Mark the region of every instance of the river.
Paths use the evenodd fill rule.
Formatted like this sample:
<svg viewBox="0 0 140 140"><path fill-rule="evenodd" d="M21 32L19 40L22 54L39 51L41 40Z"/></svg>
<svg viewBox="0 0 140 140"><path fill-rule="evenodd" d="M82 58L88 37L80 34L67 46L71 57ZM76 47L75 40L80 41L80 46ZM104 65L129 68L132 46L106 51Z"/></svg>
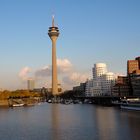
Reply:
<svg viewBox="0 0 140 140"><path fill-rule="evenodd" d="M0 108L0 140L140 140L140 112L128 111L121 110L117 108L111 107L107 107L97 106L90 104L78 104L72 105L55 104L41 103L43 104L30 107L26 107L4 108Z"/></svg>

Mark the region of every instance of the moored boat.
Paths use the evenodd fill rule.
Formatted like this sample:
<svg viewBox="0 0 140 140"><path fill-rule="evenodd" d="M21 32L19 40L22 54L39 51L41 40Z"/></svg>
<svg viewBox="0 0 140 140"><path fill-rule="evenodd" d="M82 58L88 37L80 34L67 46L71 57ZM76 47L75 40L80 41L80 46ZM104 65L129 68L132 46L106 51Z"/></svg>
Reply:
<svg viewBox="0 0 140 140"><path fill-rule="evenodd" d="M134 98L136 99L129 99L123 100L120 106L121 109L133 110L140 111L140 99L138 98Z"/></svg>
<svg viewBox="0 0 140 140"><path fill-rule="evenodd" d="M12 107L19 107L24 106L24 104L13 104Z"/></svg>

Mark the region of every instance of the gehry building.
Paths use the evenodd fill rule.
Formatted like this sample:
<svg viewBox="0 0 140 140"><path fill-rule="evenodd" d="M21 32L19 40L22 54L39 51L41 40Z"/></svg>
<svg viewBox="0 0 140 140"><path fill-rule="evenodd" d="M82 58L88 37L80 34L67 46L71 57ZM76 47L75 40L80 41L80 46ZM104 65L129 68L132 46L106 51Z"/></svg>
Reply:
<svg viewBox="0 0 140 140"><path fill-rule="evenodd" d="M87 81L86 84L86 95L88 96L92 96L107 95L111 95L112 93L112 88L115 83L115 77L114 73L110 72L107 72L107 65L104 63L96 63L92 69L92 77L93 79Z"/></svg>

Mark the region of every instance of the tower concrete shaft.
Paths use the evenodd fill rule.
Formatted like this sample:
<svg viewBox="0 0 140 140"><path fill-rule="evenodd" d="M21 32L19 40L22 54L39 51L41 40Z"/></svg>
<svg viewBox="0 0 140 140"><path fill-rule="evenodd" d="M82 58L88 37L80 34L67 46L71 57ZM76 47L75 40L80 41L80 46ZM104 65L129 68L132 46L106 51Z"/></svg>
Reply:
<svg viewBox="0 0 140 140"><path fill-rule="evenodd" d="M57 74L57 63L56 50L56 38L53 38L52 41L52 91L53 95L57 95L58 93L58 87Z"/></svg>
<svg viewBox="0 0 140 140"><path fill-rule="evenodd" d="M54 22L54 18L53 16L52 23L52 27L49 27L48 34L52 41L52 93L54 96L58 94L58 88L57 73L57 63L56 48L56 42L59 35L59 32L58 27L55 27Z"/></svg>

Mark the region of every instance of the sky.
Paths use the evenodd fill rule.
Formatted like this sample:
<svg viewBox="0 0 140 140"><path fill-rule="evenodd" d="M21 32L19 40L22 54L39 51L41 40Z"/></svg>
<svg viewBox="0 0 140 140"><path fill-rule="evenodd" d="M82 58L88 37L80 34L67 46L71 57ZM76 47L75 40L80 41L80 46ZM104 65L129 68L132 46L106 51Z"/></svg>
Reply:
<svg viewBox="0 0 140 140"><path fill-rule="evenodd" d="M64 88L69 88L83 81L92 76L92 68L95 63L103 62L107 64L108 70L115 73L126 74L126 64L128 59L135 59L135 57L140 56L140 0L0 0L0 88L12 90L19 89L23 89L27 87L27 79L30 77L35 78L36 84L36 88L44 86L50 87L51 83L51 41L48 35L48 29L51 25L52 15L55 15L55 25L59 27L60 35L57 41L57 50L59 81Z"/></svg>

